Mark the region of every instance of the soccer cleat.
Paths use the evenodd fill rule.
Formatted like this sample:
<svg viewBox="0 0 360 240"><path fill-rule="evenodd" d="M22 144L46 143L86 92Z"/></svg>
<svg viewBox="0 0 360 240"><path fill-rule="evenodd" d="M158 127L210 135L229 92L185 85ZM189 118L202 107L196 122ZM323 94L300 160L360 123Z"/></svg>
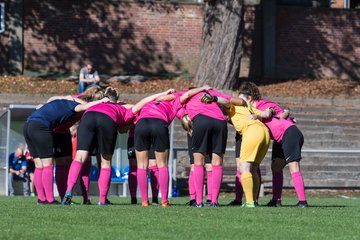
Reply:
<svg viewBox="0 0 360 240"><path fill-rule="evenodd" d="M37 205L43 205L47 204L47 201L46 200L42 201L39 199L38 198Z"/></svg>
<svg viewBox="0 0 360 240"><path fill-rule="evenodd" d="M66 193L64 198L61 203L63 205L71 205L72 203L72 194L73 193L69 192L67 193Z"/></svg>
<svg viewBox="0 0 360 240"><path fill-rule="evenodd" d="M35 197L36 196L35 193L30 193L31 198L32 197Z"/></svg>
<svg viewBox="0 0 360 240"><path fill-rule="evenodd" d="M219 207L219 204L214 202L211 203L207 206L212 207Z"/></svg>
<svg viewBox="0 0 360 240"><path fill-rule="evenodd" d="M204 204L202 203L198 204L196 204L195 207L200 208L204 207Z"/></svg>
<svg viewBox="0 0 360 240"><path fill-rule="evenodd" d="M55 200L51 202L48 202L45 204L50 205L58 205L61 203L59 201Z"/></svg>
<svg viewBox="0 0 360 240"><path fill-rule="evenodd" d="M136 205L137 203L137 198L136 197L132 197L131 199L131 203L132 205Z"/></svg>
<svg viewBox="0 0 360 240"><path fill-rule="evenodd" d="M296 207L301 208L305 208L309 207L307 201L299 201L296 205Z"/></svg>
<svg viewBox="0 0 360 240"><path fill-rule="evenodd" d="M191 207L196 205L196 201L197 200L193 199L191 200L184 205L189 206Z"/></svg>
<svg viewBox="0 0 360 240"><path fill-rule="evenodd" d="M142 202L142 207L149 207L150 205L149 201L145 201L147 202Z"/></svg>
<svg viewBox="0 0 360 240"><path fill-rule="evenodd" d="M250 203L245 203L241 206L244 208L255 208L256 207L255 202L248 202Z"/></svg>
<svg viewBox="0 0 360 240"><path fill-rule="evenodd" d="M106 198L105 201L105 205L113 205L113 203L109 201L110 200Z"/></svg>
<svg viewBox="0 0 360 240"><path fill-rule="evenodd" d="M211 206L211 202L212 204L211 200L207 200L204 204L204 206L208 206L207 207Z"/></svg>
<svg viewBox="0 0 360 240"><path fill-rule="evenodd" d="M89 198L87 201L83 201L83 205L92 205L92 204Z"/></svg>
<svg viewBox="0 0 360 240"><path fill-rule="evenodd" d="M234 200L230 202L227 206L241 206L242 204L241 200L240 202L236 200Z"/></svg>
<svg viewBox="0 0 360 240"><path fill-rule="evenodd" d="M161 205L163 207L169 207L170 205L168 201L164 202L162 202Z"/></svg>
<svg viewBox="0 0 360 240"><path fill-rule="evenodd" d="M105 203L98 202L98 206L100 207L109 205Z"/></svg>
<svg viewBox="0 0 360 240"><path fill-rule="evenodd" d="M281 207L281 205L282 207L281 200L273 200L273 199L269 201L266 206L269 207Z"/></svg>
<svg viewBox="0 0 360 240"><path fill-rule="evenodd" d="M159 202L157 197L153 197L152 200L152 205L159 205Z"/></svg>

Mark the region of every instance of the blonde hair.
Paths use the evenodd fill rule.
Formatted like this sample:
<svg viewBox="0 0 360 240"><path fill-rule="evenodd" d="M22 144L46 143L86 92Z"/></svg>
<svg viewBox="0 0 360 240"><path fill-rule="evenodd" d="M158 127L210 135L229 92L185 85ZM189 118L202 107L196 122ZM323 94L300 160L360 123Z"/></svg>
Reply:
<svg viewBox="0 0 360 240"><path fill-rule="evenodd" d="M115 88L111 87L107 87L104 92L104 97L108 97L112 102L117 102L118 99L120 94L119 95L119 90Z"/></svg>
<svg viewBox="0 0 360 240"><path fill-rule="evenodd" d="M191 132L193 127L192 122L189 116L187 115L189 114L185 114L181 119L181 124L184 130L190 133Z"/></svg>
<svg viewBox="0 0 360 240"><path fill-rule="evenodd" d="M95 86L88 87L83 94L84 95L79 96L79 98L87 102L99 100L103 98L104 98L104 92L100 86L94 85Z"/></svg>

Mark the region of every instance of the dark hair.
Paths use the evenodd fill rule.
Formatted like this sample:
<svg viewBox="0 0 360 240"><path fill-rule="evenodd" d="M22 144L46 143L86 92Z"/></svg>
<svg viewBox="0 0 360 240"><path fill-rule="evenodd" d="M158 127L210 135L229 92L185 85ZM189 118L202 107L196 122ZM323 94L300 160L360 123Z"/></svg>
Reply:
<svg viewBox="0 0 360 240"><path fill-rule="evenodd" d="M240 87L239 90L239 94L242 94L250 96L256 101L256 100L260 100L262 97L260 93L259 89L256 84L255 84L252 82L243 82Z"/></svg>
<svg viewBox="0 0 360 240"><path fill-rule="evenodd" d="M107 87L105 90L104 95L104 97L108 97L112 102L117 102L117 101L119 97L119 91L115 88L111 87Z"/></svg>

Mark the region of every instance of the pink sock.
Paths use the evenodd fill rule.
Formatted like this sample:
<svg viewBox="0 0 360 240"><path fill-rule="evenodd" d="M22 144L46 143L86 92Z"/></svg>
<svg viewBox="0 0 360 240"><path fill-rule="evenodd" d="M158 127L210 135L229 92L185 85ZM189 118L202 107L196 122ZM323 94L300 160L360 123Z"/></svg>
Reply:
<svg viewBox="0 0 360 240"><path fill-rule="evenodd" d="M211 202L212 202L212 198L213 184L213 172L211 171L206 171L207 177L207 200Z"/></svg>
<svg viewBox="0 0 360 240"><path fill-rule="evenodd" d="M158 197L159 189L159 168L156 166L152 166L150 167L149 168L150 176L150 180L152 192L152 197L155 198L153 197L157 198Z"/></svg>
<svg viewBox="0 0 360 240"><path fill-rule="evenodd" d="M200 165L194 165L194 177L196 196L196 200L197 204L198 204L202 203L203 199L203 195L204 179L204 166Z"/></svg>
<svg viewBox="0 0 360 240"><path fill-rule="evenodd" d="M189 192L190 200L195 200L196 196L195 191L194 173L193 171L190 171L188 182L189 188Z"/></svg>
<svg viewBox="0 0 360 240"><path fill-rule="evenodd" d="M82 165L82 163L76 160L73 160L70 167L67 183L67 186L66 193L71 192L73 188L77 181L79 175L81 171Z"/></svg>
<svg viewBox="0 0 360 240"><path fill-rule="evenodd" d="M137 168L137 180L140 191L140 193L142 198L142 202L148 202L148 185L147 174L147 170L145 169Z"/></svg>
<svg viewBox="0 0 360 240"><path fill-rule="evenodd" d="M277 200L281 200L283 185L283 173L282 171L280 172L273 172L272 175L272 187L273 195L272 200L277 201Z"/></svg>
<svg viewBox="0 0 360 240"><path fill-rule="evenodd" d="M63 199L65 195L67 186L67 180L66 175L67 177L67 172L65 172L69 169L65 166L57 165L55 168L55 178L58 191L60 198Z"/></svg>
<svg viewBox="0 0 360 240"><path fill-rule="evenodd" d="M241 174L239 170L237 170L235 180L235 200L238 202L242 202L243 194L244 194L241 182Z"/></svg>
<svg viewBox="0 0 360 240"><path fill-rule="evenodd" d="M39 200L42 201L46 201L46 198L42 181L43 168L35 168L34 175L34 183L38 197Z"/></svg>
<svg viewBox="0 0 360 240"><path fill-rule="evenodd" d="M214 203L218 203L218 199L221 185L222 182L223 168L221 165L214 166L213 164L212 169L212 190L212 202Z"/></svg>
<svg viewBox="0 0 360 240"><path fill-rule="evenodd" d="M53 175L54 177L53 165L48 166L43 168L42 180L44 191L45 191L46 199L48 202L52 202L56 199L54 199L53 186Z"/></svg>
<svg viewBox="0 0 360 240"><path fill-rule="evenodd" d="M105 204L105 199L106 201L107 194L109 187L109 180L111 177L111 168L101 168L98 182L99 190L99 202L103 204Z"/></svg>
<svg viewBox="0 0 360 240"><path fill-rule="evenodd" d="M293 172L291 175L295 190L297 194L299 201L306 201L306 198L304 184L303 178L301 172Z"/></svg>
<svg viewBox="0 0 360 240"><path fill-rule="evenodd" d="M162 199L162 202L168 202L168 198L169 180L169 170L167 166L159 168L159 182Z"/></svg>
<svg viewBox="0 0 360 240"><path fill-rule="evenodd" d="M137 189L137 167L135 166L130 166L130 168L128 178L128 183L129 185L130 195L133 199L134 198L136 197Z"/></svg>
<svg viewBox="0 0 360 240"><path fill-rule="evenodd" d="M257 196L253 196L256 197L256 201L259 202L260 191L262 180L261 171L259 166L257 169L257 173L259 178L259 182L260 182Z"/></svg>
<svg viewBox="0 0 360 240"><path fill-rule="evenodd" d="M80 186L82 191L83 201L86 202L89 200L89 195L88 195L90 180L91 160L90 162L89 158L83 165L81 172Z"/></svg>

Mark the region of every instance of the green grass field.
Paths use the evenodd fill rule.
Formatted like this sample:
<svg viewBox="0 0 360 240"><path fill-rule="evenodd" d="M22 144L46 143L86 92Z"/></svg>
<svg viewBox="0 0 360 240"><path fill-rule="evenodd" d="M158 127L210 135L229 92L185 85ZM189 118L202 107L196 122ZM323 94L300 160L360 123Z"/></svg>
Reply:
<svg viewBox="0 0 360 240"><path fill-rule="evenodd" d="M287 198L283 199L284 208L272 208L262 207L251 209L236 207L202 208L191 208L183 205L188 198L177 198L171 199L172 207L166 208L155 206L143 208L139 205L135 206L129 205L129 199L114 197L110 198L114 205L101 207L94 205L89 206L79 205L63 206L59 205L37 206L35 198L27 197L0 197L0 239L121 239L327 239L360 239L360 202L358 198L351 199L335 198L310 198L308 203L312 206L304 210L292 207L297 201L293 198ZM232 199L222 198L220 203L225 204ZM264 198L261 203L265 204L268 199ZM81 202L81 198L74 198L75 201ZM93 197L91 201L96 202L97 199Z"/></svg>

